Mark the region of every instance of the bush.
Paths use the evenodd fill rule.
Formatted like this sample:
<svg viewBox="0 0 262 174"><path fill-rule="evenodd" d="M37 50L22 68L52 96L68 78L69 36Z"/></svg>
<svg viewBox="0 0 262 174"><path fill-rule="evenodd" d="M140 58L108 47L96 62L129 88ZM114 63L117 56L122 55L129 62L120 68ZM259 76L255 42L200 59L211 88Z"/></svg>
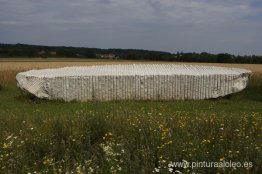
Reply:
<svg viewBox="0 0 262 174"><path fill-rule="evenodd" d="M0 91L3 90L3 85L0 84Z"/></svg>

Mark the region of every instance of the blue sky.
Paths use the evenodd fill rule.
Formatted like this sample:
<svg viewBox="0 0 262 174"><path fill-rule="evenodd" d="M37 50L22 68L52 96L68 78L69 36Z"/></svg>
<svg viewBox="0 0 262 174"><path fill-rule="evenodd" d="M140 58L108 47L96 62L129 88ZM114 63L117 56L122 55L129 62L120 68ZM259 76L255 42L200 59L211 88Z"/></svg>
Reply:
<svg viewBox="0 0 262 174"><path fill-rule="evenodd" d="M225 52L242 55L247 54L253 54L262 55L262 1L256 0L54 0L0 0L0 43L22 43L44 45L78 46L104 48L132 48L156 50L174 52L178 51L191 52L202 52L221 53Z"/></svg>

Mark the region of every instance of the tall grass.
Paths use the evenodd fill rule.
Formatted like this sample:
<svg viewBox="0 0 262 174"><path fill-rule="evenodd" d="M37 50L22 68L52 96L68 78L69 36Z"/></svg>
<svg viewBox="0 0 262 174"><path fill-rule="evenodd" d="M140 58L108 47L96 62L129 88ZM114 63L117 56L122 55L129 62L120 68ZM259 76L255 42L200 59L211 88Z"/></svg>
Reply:
<svg viewBox="0 0 262 174"><path fill-rule="evenodd" d="M3 88L4 86L8 87L6 86L11 87L15 87L16 83L16 78L15 78L18 73L24 70L9 70L1 71L0 69L0 84Z"/></svg>
<svg viewBox="0 0 262 174"><path fill-rule="evenodd" d="M259 173L262 169L262 112L261 108L262 96L262 76L258 74L253 75L247 89L237 94L233 94L228 97L214 100L192 101L154 102L123 101L119 102L67 103L59 101L52 101L34 100L22 95L15 85L15 71L7 71L0 75L1 82L6 90L0 91L0 173L124 173L172 173L178 171L185 173ZM185 161L204 161L221 162L226 161L245 162L252 162L252 167L228 168L179 168L172 166L172 162Z"/></svg>

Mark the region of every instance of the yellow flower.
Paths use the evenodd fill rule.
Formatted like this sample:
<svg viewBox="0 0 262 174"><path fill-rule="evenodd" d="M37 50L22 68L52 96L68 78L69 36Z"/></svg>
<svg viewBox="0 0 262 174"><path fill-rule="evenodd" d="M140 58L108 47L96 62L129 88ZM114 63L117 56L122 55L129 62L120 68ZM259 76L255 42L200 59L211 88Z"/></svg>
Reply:
<svg viewBox="0 0 262 174"><path fill-rule="evenodd" d="M170 128L167 128L163 131L168 132L170 131Z"/></svg>
<svg viewBox="0 0 262 174"><path fill-rule="evenodd" d="M168 145L172 143L172 140L171 140L166 143Z"/></svg>
<svg viewBox="0 0 262 174"><path fill-rule="evenodd" d="M220 160L220 161L224 161L225 159L225 157L221 157Z"/></svg>
<svg viewBox="0 0 262 174"><path fill-rule="evenodd" d="M3 146L4 150L5 149L8 147L6 143L4 143Z"/></svg>
<svg viewBox="0 0 262 174"><path fill-rule="evenodd" d="M211 142L208 138L207 140L205 139L201 142L204 143L211 143Z"/></svg>

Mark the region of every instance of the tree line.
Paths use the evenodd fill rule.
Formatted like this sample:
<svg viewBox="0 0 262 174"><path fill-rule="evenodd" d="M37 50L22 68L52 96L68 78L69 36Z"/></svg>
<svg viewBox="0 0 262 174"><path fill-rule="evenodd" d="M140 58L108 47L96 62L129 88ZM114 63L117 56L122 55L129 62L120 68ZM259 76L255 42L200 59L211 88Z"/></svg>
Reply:
<svg viewBox="0 0 262 174"><path fill-rule="evenodd" d="M95 58L100 54L114 54L117 58L121 59L132 60L143 60L166 61L191 62L197 62L220 63L237 63L262 64L262 56L250 55L246 55L242 56L238 55L233 55L226 53L216 54L212 54L204 52L200 53L187 53L181 52L173 53L158 51L154 51L135 49L103 49L95 48L75 47L53 46L40 46L36 45L16 44L0 44L0 58L33 58L37 57L46 58L87 58Z"/></svg>

